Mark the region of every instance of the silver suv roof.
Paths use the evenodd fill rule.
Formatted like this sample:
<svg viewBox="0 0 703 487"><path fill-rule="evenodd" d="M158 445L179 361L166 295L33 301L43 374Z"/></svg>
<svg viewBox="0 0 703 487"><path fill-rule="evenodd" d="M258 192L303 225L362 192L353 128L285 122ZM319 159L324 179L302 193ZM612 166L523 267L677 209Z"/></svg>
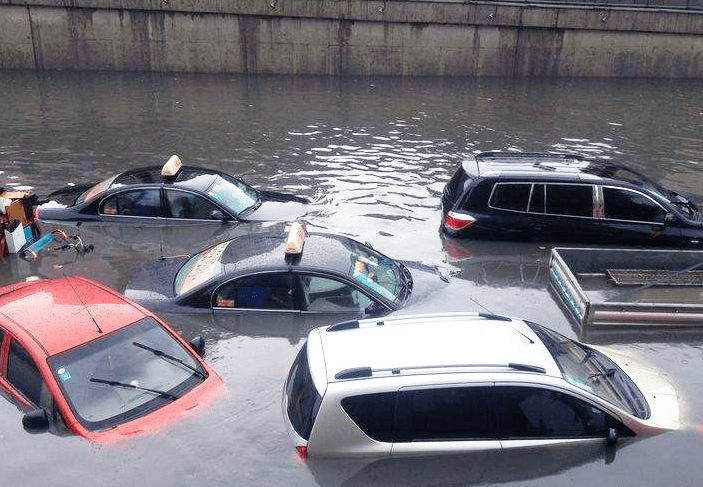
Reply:
<svg viewBox="0 0 703 487"><path fill-rule="evenodd" d="M424 374L477 371L510 371L523 370L543 373L556 377L562 376L553 358L542 342L524 321L474 312L465 312L391 317L353 321L312 330L308 340L308 348L312 376L318 390L324 390L327 383L359 377L391 376L399 374Z"/></svg>

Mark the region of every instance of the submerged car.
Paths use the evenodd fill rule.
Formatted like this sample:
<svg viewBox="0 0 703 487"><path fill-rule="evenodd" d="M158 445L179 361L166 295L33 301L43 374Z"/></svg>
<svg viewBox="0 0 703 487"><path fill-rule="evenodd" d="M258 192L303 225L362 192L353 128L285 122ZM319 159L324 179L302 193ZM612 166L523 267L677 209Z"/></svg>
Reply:
<svg viewBox="0 0 703 487"><path fill-rule="evenodd" d="M299 454L304 457L401 456L539 447L542 454L549 448L599 443L614 445L617 441L652 435L679 427L679 409L676 391L661 374L638 362L614 352L587 346L532 322L495 315L468 312L402 316L350 321L312 330L291 367L284 389L282 403L285 422Z"/></svg>
<svg viewBox="0 0 703 487"><path fill-rule="evenodd" d="M50 432L59 435L77 434L97 443L105 443L123 437L159 427L209 399L223 386L223 382L201 357L204 343L200 338L187 343L157 316L114 291L84 278L66 277L17 283L0 289L0 369L0 391L26 413L23 418L24 429L31 433Z"/></svg>
<svg viewBox="0 0 703 487"><path fill-rule="evenodd" d="M624 166L607 161L595 160L569 154L486 152L470 156L462 163L445 187L442 198L442 231L454 237L565 242L616 243L638 245L690 246L703 244L703 219L696 205L685 197L666 189L642 175Z"/></svg>
<svg viewBox="0 0 703 487"><path fill-rule="evenodd" d="M205 311L213 313L215 321L225 327L240 327L287 326L292 322L303 321L308 325L318 322L327 323L366 316L381 316L406 306L426 289L440 289L446 278L433 269L394 260L355 240L344 236L320 233L307 234L301 225L294 224L287 235L278 233L254 234L231 239L189 256L164 258L148 263L127 285L125 295L158 312L173 313Z"/></svg>
<svg viewBox="0 0 703 487"><path fill-rule="evenodd" d="M144 224L182 224L190 222L285 221L294 220L303 214L308 200L299 196L267 191L258 191L241 180L216 170L197 167L183 166L178 156L173 156L164 165L129 170L110 177L96 184L65 187L52 193L47 197L55 203L42 205L36 209L36 217L41 221L75 221ZM68 202L68 206L57 204L56 200Z"/></svg>

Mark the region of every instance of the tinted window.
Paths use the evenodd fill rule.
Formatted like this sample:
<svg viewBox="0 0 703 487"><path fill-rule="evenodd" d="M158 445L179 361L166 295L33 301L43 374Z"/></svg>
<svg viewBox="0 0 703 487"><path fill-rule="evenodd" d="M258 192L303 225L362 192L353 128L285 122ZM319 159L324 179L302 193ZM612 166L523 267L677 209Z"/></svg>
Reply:
<svg viewBox="0 0 703 487"><path fill-rule="evenodd" d="M179 191L167 190L166 195L171 217L175 218L192 219L203 219L210 220L212 212L219 209L210 202L196 194Z"/></svg>
<svg viewBox="0 0 703 487"><path fill-rule="evenodd" d="M214 305L218 307L229 307L251 309L290 310L294 307L290 276L289 272L262 274L244 277L225 285L218 290L214 300Z"/></svg>
<svg viewBox="0 0 703 487"><path fill-rule="evenodd" d="M389 442L393 441L393 415L395 407L395 392L370 394L349 397L342 399L341 404L343 409L356 424L371 438L377 441L382 441Z"/></svg>
<svg viewBox="0 0 703 487"><path fill-rule="evenodd" d="M492 399L488 392L494 389L490 387L464 387L460 388L450 388L403 391L399 393L397 410L396 441L407 442L419 440L464 439L478 439L495 438L492 416Z"/></svg>
<svg viewBox="0 0 703 487"><path fill-rule="evenodd" d="M575 216L593 216L593 193L592 186L588 185L574 185L562 184L558 185L548 184L546 187L546 212L551 214Z"/></svg>
<svg viewBox="0 0 703 487"><path fill-rule="evenodd" d="M534 184L529 204L528 211L538 213L545 213L545 184Z"/></svg>
<svg viewBox="0 0 703 487"><path fill-rule="evenodd" d="M361 292L345 283L332 279L318 276L308 275L302 275L301 280L305 301L305 310L312 312L336 312L363 311L370 303L370 298Z"/></svg>
<svg viewBox="0 0 703 487"><path fill-rule="evenodd" d="M608 428L606 415L598 409L574 397L553 390L525 387L496 387L497 398L496 411L500 438L560 438L605 436Z"/></svg>
<svg viewBox="0 0 703 487"><path fill-rule="evenodd" d="M665 213L663 209L641 193L621 189L604 187L603 190L605 218L636 221L651 222L659 222L663 223Z"/></svg>
<svg viewBox="0 0 703 487"><path fill-rule="evenodd" d="M45 387L38 368L27 351L18 343L13 339L10 345L7 369L7 380L20 392L36 406L41 406L42 389Z"/></svg>
<svg viewBox="0 0 703 487"><path fill-rule="evenodd" d="M137 216L142 217L158 217L160 214L160 189L144 189L142 190L123 191L107 198L102 204L101 213L107 215Z"/></svg>
<svg viewBox="0 0 703 487"><path fill-rule="evenodd" d="M301 349L292 366L286 383L287 413L293 427L298 434L307 441L309 439L310 433L321 402L321 398L314 384L310 373L307 356L307 342Z"/></svg>
<svg viewBox="0 0 703 487"><path fill-rule="evenodd" d="M526 211L532 185L530 184L496 184L489 204L493 207L503 209Z"/></svg>

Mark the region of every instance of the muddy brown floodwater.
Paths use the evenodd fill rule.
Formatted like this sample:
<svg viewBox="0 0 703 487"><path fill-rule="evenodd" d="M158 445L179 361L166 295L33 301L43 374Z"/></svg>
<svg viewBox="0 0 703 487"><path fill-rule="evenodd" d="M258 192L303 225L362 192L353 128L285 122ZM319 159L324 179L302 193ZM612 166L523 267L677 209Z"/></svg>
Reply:
<svg viewBox="0 0 703 487"><path fill-rule="evenodd" d="M0 77L0 186L23 188L42 196L61 185L99 180L127 168L162 163L175 152L187 163L215 168L243 177L252 185L303 194L315 200L306 218L310 227L343 233L370 243L391 257L426 263L453 275L444 292L431 294L412 311L481 310L527 318L574 337L579 336L549 292L546 268L550 245L446 240L438 233L441 190L465 154L484 150L569 151L626 162L681 194L703 194L703 92L698 81L582 79L533 79L256 77L98 73L49 73L1 72ZM535 485L692 486L703 483L699 462L703 441L698 425L703 421L703 338L697 335L607 336L596 339L653 363L668 375L680 392L682 430L618 447L613 456L602 447L551 454L509 452L403 460L301 462L296 456L283 425L280 400L285 375L308 330L304 326L278 330L263 323L259 329L224 328L172 315L167 319L188 337L199 333L207 338L207 358L229 386L218 400L165 427L110 447L97 447L80 438L25 434L18 409L0 399L0 483L4 486L81 485L254 485L277 486ZM244 225L185 229L84 226L77 230L96 251L79 256L66 252L28 263L11 256L0 260L0 285L35 276L85 275L123 291L129 276L147 259L193 251L237 233L257 230Z"/></svg>

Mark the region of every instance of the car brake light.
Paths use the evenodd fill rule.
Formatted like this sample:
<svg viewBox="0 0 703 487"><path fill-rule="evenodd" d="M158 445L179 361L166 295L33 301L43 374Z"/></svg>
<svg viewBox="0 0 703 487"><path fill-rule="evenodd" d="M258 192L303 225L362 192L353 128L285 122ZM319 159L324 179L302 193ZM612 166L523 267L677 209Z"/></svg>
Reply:
<svg viewBox="0 0 703 487"><path fill-rule="evenodd" d="M451 230L460 230L468 227L474 223L476 219L470 215L466 214L462 214L451 211L447 213L445 223L446 227Z"/></svg>
<svg viewBox="0 0 703 487"><path fill-rule="evenodd" d="M305 445L297 445L296 448L298 454L301 459L307 459L308 453L307 446Z"/></svg>
<svg viewBox="0 0 703 487"><path fill-rule="evenodd" d="M35 221L40 219L40 209L37 207L35 207L33 213Z"/></svg>

